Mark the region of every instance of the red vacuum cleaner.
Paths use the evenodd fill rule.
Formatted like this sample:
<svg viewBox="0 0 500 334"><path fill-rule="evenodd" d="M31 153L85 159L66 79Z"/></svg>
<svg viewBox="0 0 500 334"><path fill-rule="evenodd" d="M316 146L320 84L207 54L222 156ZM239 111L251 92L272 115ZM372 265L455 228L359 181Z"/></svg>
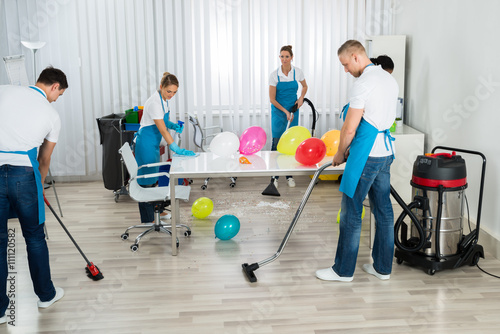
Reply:
<svg viewBox="0 0 500 334"><path fill-rule="evenodd" d="M72 236L54 210L44 195L44 201L45 203L51 211L62 227L76 247L85 260L87 264L85 268L88 277L96 281L100 280L104 278L103 274L100 272L99 268L89 261Z"/></svg>
<svg viewBox="0 0 500 334"><path fill-rule="evenodd" d="M486 157L480 152L440 146L433 149L431 154L418 156L414 164L411 183L413 190L413 201L407 205L403 201L391 186L391 193L403 210L395 225L395 255L398 265L404 262L421 267L430 275L434 275L438 271L445 269L454 269L466 264L472 266L477 265L480 258L484 258L484 251L482 246L478 244L483 193L485 177ZM467 234L463 232L464 218L464 206L467 202L465 191L468 185L465 161L460 155L456 155L457 152L480 156L483 160L479 194L476 227ZM435 153L436 150L452 151L450 153ZM408 215L408 223L403 222Z"/></svg>

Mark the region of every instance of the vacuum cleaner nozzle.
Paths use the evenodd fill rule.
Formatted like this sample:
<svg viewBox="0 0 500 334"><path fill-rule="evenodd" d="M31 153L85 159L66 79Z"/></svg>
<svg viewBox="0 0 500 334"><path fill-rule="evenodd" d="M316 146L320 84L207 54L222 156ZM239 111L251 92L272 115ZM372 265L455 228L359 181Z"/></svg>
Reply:
<svg viewBox="0 0 500 334"><path fill-rule="evenodd" d="M273 196L280 196L280 194L276 187L275 188L274 181L276 179L272 178L270 184L266 187L262 193L262 195Z"/></svg>

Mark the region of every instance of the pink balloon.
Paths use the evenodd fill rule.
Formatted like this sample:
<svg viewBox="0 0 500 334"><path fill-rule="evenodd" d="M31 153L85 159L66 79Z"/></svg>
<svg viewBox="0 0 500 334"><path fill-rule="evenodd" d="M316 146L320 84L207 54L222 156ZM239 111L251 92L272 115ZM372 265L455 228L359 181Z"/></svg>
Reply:
<svg viewBox="0 0 500 334"><path fill-rule="evenodd" d="M261 127L257 126L252 126L245 130L242 134L240 138L240 143L239 150L241 154L247 155L251 155L261 150L266 143L267 139L267 136L265 132Z"/></svg>

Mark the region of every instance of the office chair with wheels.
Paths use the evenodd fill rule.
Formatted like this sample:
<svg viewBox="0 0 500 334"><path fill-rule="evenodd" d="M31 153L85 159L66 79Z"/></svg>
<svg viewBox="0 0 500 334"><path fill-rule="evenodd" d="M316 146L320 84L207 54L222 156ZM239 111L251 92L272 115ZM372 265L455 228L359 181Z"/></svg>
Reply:
<svg viewBox="0 0 500 334"><path fill-rule="evenodd" d="M200 148L204 152L208 151L204 147L208 138L215 137L218 133L222 132L222 128L218 126L214 126L202 128L197 117L188 113L189 121L192 125L194 130L193 141L196 147ZM230 182L229 187L234 188L236 184L236 177L230 177ZM210 178L206 178L203 185L201 187L202 191L207 189ZM211 131L213 132L207 135L207 131Z"/></svg>
<svg viewBox="0 0 500 334"><path fill-rule="evenodd" d="M142 175L137 175L139 169L143 167L152 167L170 164L169 162L155 163L142 166L138 166L128 142L127 142L118 150L130 175L128 184L130 197L138 202L146 202L154 204L154 223L143 223L139 225L134 225L127 228L125 232L121 235L122 240L127 240L129 236L129 230L136 228L146 228L147 230L139 234L136 238L134 244L130 247L133 252L137 251L139 247L139 243L142 237L154 231L168 234L172 234L168 228L172 228L171 224L167 224L162 221L160 217L161 211L170 205L170 188L171 184L167 186L147 188L143 188L138 184L137 179L142 178L165 176L170 177L166 172ZM185 201L189 201L190 190L190 186L175 185L175 189L176 199L180 199ZM181 227L186 229L184 235L191 236L191 230L187 225L179 224L177 228ZM177 247L179 247L179 240L177 239Z"/></svg>

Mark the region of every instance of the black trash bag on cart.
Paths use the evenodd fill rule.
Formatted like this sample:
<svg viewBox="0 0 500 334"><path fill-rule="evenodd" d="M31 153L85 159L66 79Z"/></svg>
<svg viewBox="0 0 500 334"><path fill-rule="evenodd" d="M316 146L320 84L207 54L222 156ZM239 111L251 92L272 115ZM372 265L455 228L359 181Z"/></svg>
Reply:
<svg viewBox="0 0 500 334"><path fill-rule="evenodd" d="M135 132L133 131L125 131L123 127L125 114L110 114L97 119L100 136L100 143L102 146L102 174L105 188L114 191L118 190L127 183L129 176L128 172L122 166L121 159L118 151L125 142L132 144ZM124 170L124 177L122 180L122 170Z"/></svg>

